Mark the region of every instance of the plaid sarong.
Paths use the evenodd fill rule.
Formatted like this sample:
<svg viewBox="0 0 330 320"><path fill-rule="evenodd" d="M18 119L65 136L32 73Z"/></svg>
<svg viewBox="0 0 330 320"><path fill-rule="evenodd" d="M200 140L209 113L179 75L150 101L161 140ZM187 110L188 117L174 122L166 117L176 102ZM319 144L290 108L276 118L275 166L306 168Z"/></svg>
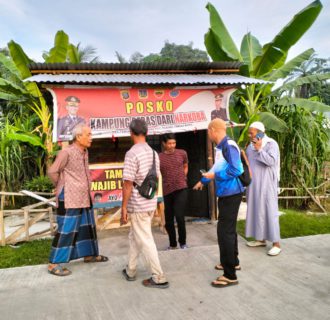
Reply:
<svg viewBox="0 0 330 320"><path fill-rule="evenodd" d="M93 210L89 208L67 209L64 208L64 201L59 201L59 207L57 211L57 217L58 229L52 243L52 247L49 260L52 264L66 263L72 260L88 256L95 256L99 255L95 221L94 219Z"/></svg>

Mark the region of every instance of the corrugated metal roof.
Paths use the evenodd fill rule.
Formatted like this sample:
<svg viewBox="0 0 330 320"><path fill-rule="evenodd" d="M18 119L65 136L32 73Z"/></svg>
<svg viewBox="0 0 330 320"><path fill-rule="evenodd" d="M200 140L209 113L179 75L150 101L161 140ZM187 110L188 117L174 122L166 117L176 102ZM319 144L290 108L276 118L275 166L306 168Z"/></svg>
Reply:
<svg viewBox="0 0 330 320"><path fill-rule="evenodd" d="M84 71L84 73L88 73L88 71L99 71L96 73L100 73L110 71L150 71L154 70L167 72L184 71L184 70L199 73L207 72L211 70L228 70L232 72L232 70L238 70L243 63L235 61L233 62L164 62L142 63L81 63L77 64L65 63L31 63L29 67L32 73L42 73L48 70L51 71L71 71L75 70Z"/></svg>
<svg viewBox="0 0 330 320"><path fill-rule="evenodd" d="M241 84L246 84L269 83L269 82L257 79L249 78L243 76L232 74L227 75L221 74L54 74L38 74L23 80L32 82L53 84L56 83L61 84L65 83L76 84L76 83L83 84L109 84L130 85L134 84L149 85L216 85L220 84L224 85Z"/></svg>

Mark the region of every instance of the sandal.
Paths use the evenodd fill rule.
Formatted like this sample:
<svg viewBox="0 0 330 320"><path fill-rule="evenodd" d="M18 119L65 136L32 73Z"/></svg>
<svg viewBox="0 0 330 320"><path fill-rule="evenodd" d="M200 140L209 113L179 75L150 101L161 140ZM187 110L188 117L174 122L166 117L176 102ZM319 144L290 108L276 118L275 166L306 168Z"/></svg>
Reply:
<svg viewBox="0 0 330 320"><path fill-rule="evenodd" d="M164 289L169 287L169 283L167 282L161 283L157 283L151 278L145 280L143 280L142 283L145 287L156 288Z"/></svg>
<svg viewBox="0 0 330 320"><path fill-rule="evenodd" d="M60 264L55 267L53 267L50 271L48 268L48 273L52 274L56 276L67 276L71 274L72 274L72 272L66 268L61 266Z"/></svg>
<svg viewBox="0 0 330 320"><path fill-rule="evenodd" d="M122 270L122 274L123 274L127 281L134 281L136 280L136 276L133 277L128 275L127 272L126 268Z"/></svg>
<svg viewBox="0 0 330 320"><path fill-rule="evenodd" d="M99 256L92 256L91 258L85 259L84 260L85 263L103 262L107 262L109 260L108 257L101 255L97 255Z"/></svg>
<svg viewBox="0 0 330 320"><path fill-rule="evenodd" d="M217 264L214 268L217 270L222 270L220 271L224 270L221 264ZM238 271L242 270L241 269L240 265L236 265L238 266L235 266L235 270Z"/></svg>
<svg viewBox="0 0 330 320"><path fill-rule="evenodd" d="M219 277L216 280L212 281L211 285L214 287L221 288L227 287L230 286L237 285L239 283L238 280L232 280L228 279L223 276Z"/></svg>

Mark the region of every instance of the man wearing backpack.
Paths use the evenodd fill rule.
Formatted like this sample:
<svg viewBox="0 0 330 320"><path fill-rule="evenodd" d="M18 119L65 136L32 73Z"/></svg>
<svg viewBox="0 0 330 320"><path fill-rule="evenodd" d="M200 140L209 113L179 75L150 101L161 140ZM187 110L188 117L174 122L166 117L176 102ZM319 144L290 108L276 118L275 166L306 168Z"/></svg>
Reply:
<svg viewBox="0 0 330 320"><path fill-rule="evenodd" d="M224 274L215 280L210 284L215 287L226 287L238 284L236 270L240 269L238 257L238 252L236 226L237 217L244 190L243 184L239 178L244 171L239 148L235 142L226 136L226 122L220 119L213 119L208 126L208 135L211 141L216 144L215 162L213 166L208 172L203 174L202 180L194 186L194 190L200 190L212 180L215 180L216 194L218 198L218 204L219 214L217 230L218 241L220 252L220 265L216 265L216 270L223 270Z"/></svg>
<svg viewBox="0 0 330 320"><path fill-rule="evenodd" d="M147 129L147 125L145 121L141 119L134 119L129 126L132 140L134 144L125 156L123 175L123 194L121 218L121 224L127 224L129 214L131 221L131 225L129 235L129 243L128 262L127 266L122 272L128 282L136 280L136 273L137 263L140 252L143 253L147 262L152 275L149 279L143 280L142 284L147 287L162 288L168 288L169 285L161 267L156 246L151 229L151 223L157 204L157 197L153 197L154 192L153 188L146 192L146 188L144 188L146 176L150 176L151 169L155 166L157 176L159 176L159 157L146 142Z"/></svg>

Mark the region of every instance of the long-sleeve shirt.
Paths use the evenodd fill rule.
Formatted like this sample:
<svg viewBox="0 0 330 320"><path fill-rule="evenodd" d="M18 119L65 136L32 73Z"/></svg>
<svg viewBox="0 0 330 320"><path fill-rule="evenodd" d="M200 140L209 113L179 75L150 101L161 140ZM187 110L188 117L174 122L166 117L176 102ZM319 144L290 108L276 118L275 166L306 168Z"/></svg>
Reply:
<svg viewBox="0 0 330 320"><path fill-rule="evenodd" d="M227 137L226 137L217 145L216 149L215 162L213 166L208 172L214 172L215 176L215 180L216 194L219 197L224 197L233 195L238 194L244 192L244 188L238 177L244 172L243 167L240 156L240 152L239 148L235 142ZM202 177L201 183L206 184L210 182L210 180Z"/></svg>
<svg viewBox="0 0 330 320"><path fill-rule="evenodd" d="M56 193L57 199L64 187L64 202L65 208L86 208L91 206L90 186L91 182L88 163L88 150L81 150L74 142L73 144L60 151L55 161L48 171L48 175L56 187Z"/></svg>

